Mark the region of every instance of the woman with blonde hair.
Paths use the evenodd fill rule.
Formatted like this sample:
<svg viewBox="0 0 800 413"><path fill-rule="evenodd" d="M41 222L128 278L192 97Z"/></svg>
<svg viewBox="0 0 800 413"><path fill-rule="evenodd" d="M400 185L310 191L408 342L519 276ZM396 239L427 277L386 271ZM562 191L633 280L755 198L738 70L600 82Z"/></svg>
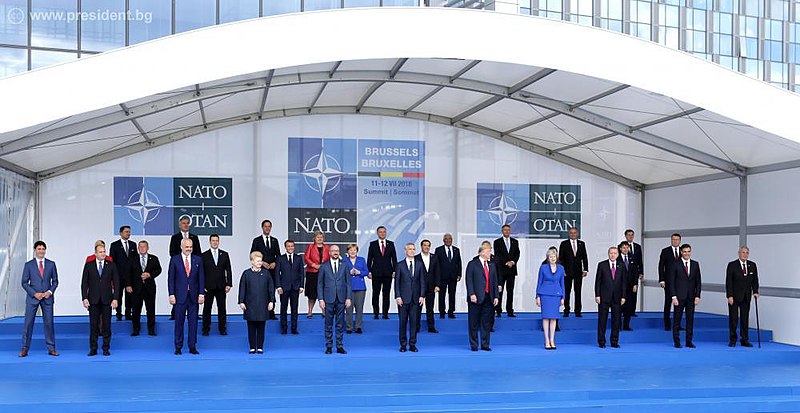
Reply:
<svg viewBox="0 0 800 413"><path fill-rule="evenodd" d="M564 304L564 280L565 272L563 266L557 263L558 259L557 252L550 249L547 253L547 263L541 265L539 270L536 294L536 303L541 309L545 339L545 349L550 350L556 350L555 339L555 334L557 322L561 315L560 309Z"/></svg>
<svg viewBox="0 0 800 413"><path fill-rule="evenodd" d="M319 270L322 264L330 259L330 255L329 246L324 243L324 234L319 231L315 231L313 238L313 243L309 245L305 252L303 259L306 265L305 272L305 286L304 293L308 300L308 311L307 318L313 318L313 309L318 298L317 285ZM321 315L324 317L324 313Z"/></svg>

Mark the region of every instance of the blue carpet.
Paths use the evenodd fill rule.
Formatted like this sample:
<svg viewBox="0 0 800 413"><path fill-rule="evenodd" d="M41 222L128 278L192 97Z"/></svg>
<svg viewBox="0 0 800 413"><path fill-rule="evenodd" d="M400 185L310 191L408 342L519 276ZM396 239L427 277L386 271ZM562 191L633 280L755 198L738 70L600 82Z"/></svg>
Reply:
<svg viewBox="0 0 800 413"><path fill-rule="evenodd" d="M330 411L370 412L576 411L653 412L685 410L708 412L800 411L800 348L770 342L772 332L762 331L763 348L727 348L727 318L715 315L697 314L695 349L673 349L670 332L661 330L660 314L642 314L632 322L635 331L621 333L621 349L598 349L595 344L596 315L585 313L583 318L564 319L557 337L558 351L544 351L538 314L521 314L517 319L498 318L490 352L470 352L467 346L466 317L436 320L440 334L419 333L419 353L398 353L396 315L389 320L365 320L365 334L345 336L346 355L324 355L323 322L318 314L313 320L300 319L300 336L280 336L277 321L268 322L265 355L247 355L246 328L240 316L229 317L229 337L219 336L213 325L211 337L199 337L200 356L172 356L172 323L159 317L159 336L129 337L130 322L113 322L112 356L88 358L88 317L58 317L56 321L57 346L62 355L56 359L46 355L39 318L30 355L24 359L18 358L22 320L17 318L0 321L0 411L118 412L275 411L307 412Z"/></svg>

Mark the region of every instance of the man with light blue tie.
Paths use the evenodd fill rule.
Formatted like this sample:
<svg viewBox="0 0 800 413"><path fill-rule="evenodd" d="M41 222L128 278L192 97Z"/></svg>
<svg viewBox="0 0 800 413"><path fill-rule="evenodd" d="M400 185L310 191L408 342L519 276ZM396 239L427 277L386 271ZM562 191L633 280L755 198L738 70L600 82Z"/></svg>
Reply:
<svg viewBox="0 0 800 413"><path fill-rule="evenodd" d="M54 262L45 258L46 244L41 240L34 243L35 258L27 262L23 268L22 287L27 294L22 342L22 348L18 357L27 357L29 349L37 310L41 305L44 325L45 339L49 355L54 356L60 355L55 348L55 340L53 315L54 293L58 285L57 269Z"/></svg>
<svg viewBox="0 0 800 413"><path fill-rule="evenodd" d="M196 348L198 316L199 305L204 303L204 283L205 275L201 256L193 255L193 240L186 238L181 241L181 253L172 257L170 261L168 273L168 280L169 302L175 307L175 355L181 355L184 338L184 322L188 314L188 346L191 354L200 354Z"/></svg>
<svg viewBox="0 0 800 413"><path fill-rule="evenodd" d="M417 331L418 315L425 298L426 286L423 276L423 261L416 262L414 243L408 243L405 247L406 256L404 260L397 262L395 269L395 283L394 287L399 316L400 330L399 329L400 352L406 352L407 344L411 352L417 352Z"/></svg>
<svg viewBox="0 0 800 413"><path fill-rule="evenodd" d="M320 268L317 284L320 308L324 311L325 319L325 331L326 347L325 354L331 354L333 341L333 323L336 322L336 336L337 354L348 354L343 346L343 340L345 325L344 313L346 308L351 306L352 298L352 278L347 267L340 258L340 251L338 245L330 245L330 260L322 264Z"/></svg>

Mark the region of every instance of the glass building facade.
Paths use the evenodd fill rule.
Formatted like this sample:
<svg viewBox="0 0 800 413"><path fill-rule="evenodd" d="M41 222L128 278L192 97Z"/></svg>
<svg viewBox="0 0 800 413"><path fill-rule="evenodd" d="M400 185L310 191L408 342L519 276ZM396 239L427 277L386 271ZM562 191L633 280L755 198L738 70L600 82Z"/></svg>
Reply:
<svg viewBox="0 0 800 413"><path fill-rule="evenodd" d="M57 63L202 27L258 17L305 11L355 7L432 6L491 8L493 2L468 0L123 0L0 0L0 77ZM685 51L747 75L800 93L800 0L518 0L519 13L574 22L627 34Z"/></svg>

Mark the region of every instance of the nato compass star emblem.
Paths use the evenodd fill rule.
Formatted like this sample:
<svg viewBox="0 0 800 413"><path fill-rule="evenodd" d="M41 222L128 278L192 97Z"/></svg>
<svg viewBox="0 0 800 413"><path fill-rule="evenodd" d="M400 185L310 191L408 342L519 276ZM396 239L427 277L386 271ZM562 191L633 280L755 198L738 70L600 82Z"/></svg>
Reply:
<svg viewBox="0 0 800 413"><path fill-rule="evenodd" d="M132 219L143 224L143 225L156 219L162 207L158 198L153 192L143 188L135 192L129 197L128 202L124 207L128 210L128 212Z"/></svg>
<svg viewBox="0 0 800 413"><path fill-rule="evenodd" d="M332 191L337 187L341 181L341 177L344 175L338 162L333 156L325 154L324 147L319 154L312 156L305 164L302 174L305 178L306 184L313 190L322 194Z"/></svg>
<svg viewBox="0 0 800 413"><path fill-rule="evenodd" d="M518 212L520 212L515 201L511 198L506 196L505 193L501 193L498 197L494 198L489 204L489 208L485 211L489 214L491 221L497 225L504 225L513 223L516 219Z"/></svg>

